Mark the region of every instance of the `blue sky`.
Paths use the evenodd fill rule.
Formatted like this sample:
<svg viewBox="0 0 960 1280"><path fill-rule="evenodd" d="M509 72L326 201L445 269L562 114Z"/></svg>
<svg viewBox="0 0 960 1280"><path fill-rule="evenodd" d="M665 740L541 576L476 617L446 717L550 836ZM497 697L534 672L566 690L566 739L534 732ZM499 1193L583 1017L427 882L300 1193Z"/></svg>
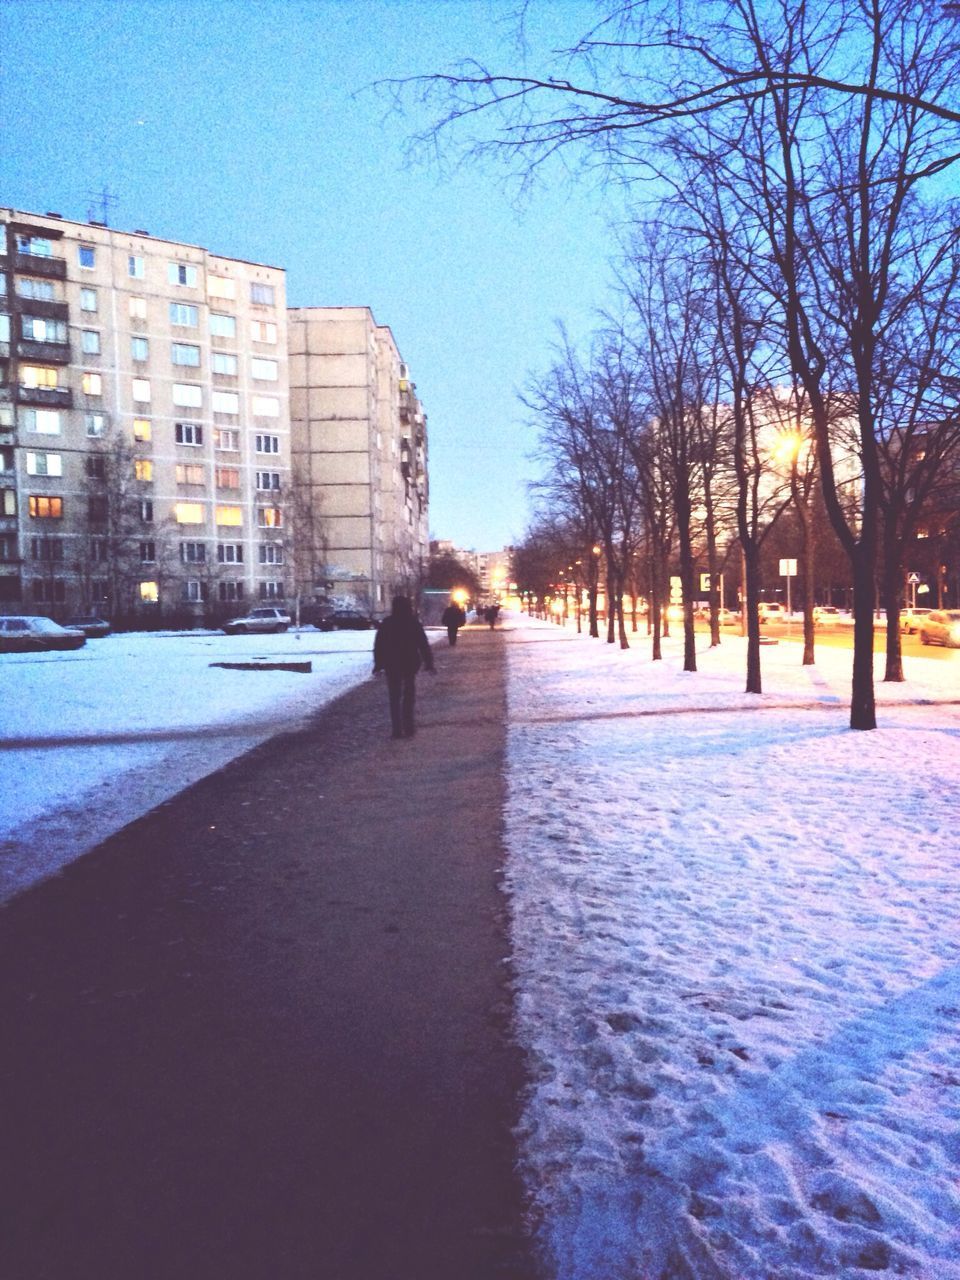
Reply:
<svg viewBox="0 0 960 1280"><path fill-rule="evenodd" d="M83 219L104 187L117 196L109 224L203 245L212 251L286 267L290 305L370 305L378 322L390 325L429 415L432 533L479 550L495 549L522 536L527 518L526 481L537 471L529 456L536 439L515 391L549 363L558 320L583 335L606 300L614 244L609 193L554 173L523 200L494 163L439 166L410 156L408 138L431 121L411 100L405 117L390 112L387 100L363 88L380 79L430 73L472 56L498 69L516 70L515 0L269 0L0 0L1 113L0 204ZM533 47L560 48L589 26L596 11L587 3L532 0L525 33Z"/></svg>

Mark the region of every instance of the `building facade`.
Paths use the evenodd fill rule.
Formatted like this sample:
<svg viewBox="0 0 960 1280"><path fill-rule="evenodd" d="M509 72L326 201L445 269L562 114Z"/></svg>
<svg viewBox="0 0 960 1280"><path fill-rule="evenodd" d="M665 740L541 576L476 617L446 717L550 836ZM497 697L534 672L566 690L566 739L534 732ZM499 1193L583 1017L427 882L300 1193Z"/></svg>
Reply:
<svg viewBox="0 0 960 1280"><path fill-rule="evenodd" d="M289 310L290 396L293 464L300 507L297 529L298 577L303 595L332 599L383 614L396 590L416 593L424 578L429 546L426 418L390 329L377 323L366 307L310 307Z"/></svg>
<svg viewBox="0 0 960 1280"><path fill-rule="evenodd" d="M116 618L211 618L236 613L242 605L289 594L288 544L291 502L285 275L280 268L217 256L195 246L63 219L1 208L0 221L0 609L63 616L89 609Z"/></svg>

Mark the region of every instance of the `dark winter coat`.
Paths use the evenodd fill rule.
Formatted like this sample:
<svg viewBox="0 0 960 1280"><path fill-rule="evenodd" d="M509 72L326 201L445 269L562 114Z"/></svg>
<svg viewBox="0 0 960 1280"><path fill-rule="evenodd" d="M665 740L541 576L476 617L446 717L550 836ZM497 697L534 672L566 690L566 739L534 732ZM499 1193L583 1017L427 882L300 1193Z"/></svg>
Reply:
<svg viewBox="0 0 960 1280"><path fill-rule="evenodd" d="M463 626L466 621L466 614L457 604L451 604L446 608L441 616L441 624L448 628L453 627L458 628Z"/></svg>
<svg viewBox="0 0 960 1280"><path fill-rule="evenodd" d="M414 674L423 666L428 671L433 669L432 652L422 625L414 614L394 614L389 615L380 625L374 642L374 671L385 670L389 673Z"/></svg>

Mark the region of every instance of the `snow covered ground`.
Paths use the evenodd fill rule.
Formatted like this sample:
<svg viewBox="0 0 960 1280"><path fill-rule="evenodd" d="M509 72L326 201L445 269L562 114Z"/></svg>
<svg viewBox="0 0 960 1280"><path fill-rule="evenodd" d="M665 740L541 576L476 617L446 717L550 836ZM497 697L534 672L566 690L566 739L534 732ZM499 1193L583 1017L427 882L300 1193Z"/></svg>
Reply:
<svg viewBox="0 0 960 1280"><path fill-rule="evenodd" d="M131 821L274 734L296 726L314 711L370 674L373 632L320 632L306 630L273 636L226 636L222 633L120 634L89 642L75 653L0 654L0 902L56 871ZM311 674L276 670L242 671L214 667L213 662L259 660L311 661Z"/></svg>
<svg viewBox="0 0 960 1280"><path fill-rule="evenodd" d="M523 1125L524 1164L556 1280L782 1280L891 1274L940 1280L960 1275L960 652L908 660L906 685L877 685L880 728L867 734L847 729L851 653L822 647L815 669L802 669L797 644L763 647L764 696L744 695L744 640L725 636L719 649L699 653L700 673L683 674L678 640L670 640L665 662L653 664L645 637L628 653L542 623L509 635L509 790L506 816L521 1038L535 1067Z"/></svg>

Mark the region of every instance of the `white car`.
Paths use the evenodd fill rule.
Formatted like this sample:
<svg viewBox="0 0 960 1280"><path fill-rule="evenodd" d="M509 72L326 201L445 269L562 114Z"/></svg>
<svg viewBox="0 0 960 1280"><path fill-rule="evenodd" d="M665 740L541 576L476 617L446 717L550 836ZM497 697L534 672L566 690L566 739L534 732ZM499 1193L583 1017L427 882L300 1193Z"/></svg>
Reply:
<svg viewBox="0 0 960 1280"><path fill-rule="evenodd" d="M784 605L779 602L760 602L758 609L758 615L761 623L765 622L771 619L780 620L785 620L787 615Z"/></svg>
<svg viewBox="0 0 960 1280"><path fill-rule="evenodd" d="M228 634L256 634L285 632L291 624L292 620L290 616L284 609L277 607L259 607L250 610L247 614L231 620L223 625L223 630Z"/></svg>
<svg viewBox="0 0 960 1280"><path fill-rule="evenodd" d="M17 615L0 617L0 652L36 652L52 650L71 650L81 648L85 643L86 637L82 631L63 627L46 616Z"/></svg>
<svg viewBox="0 0 960 1280"><path fill-rule="evenodd" d="M901 610L900 615L900 629L903 634L914 634L919 630L921 622L933 611L929 608L908 607Z"/></svg>
<svg viewBox="0 0 960 1280"><path fill-rule="evenodd" d="M925 645L932 644L941 644L948 647L960 648L960 610L956 609L945 610L944 609L931 610L920 622L919 631L921 643Z"/></svg>

